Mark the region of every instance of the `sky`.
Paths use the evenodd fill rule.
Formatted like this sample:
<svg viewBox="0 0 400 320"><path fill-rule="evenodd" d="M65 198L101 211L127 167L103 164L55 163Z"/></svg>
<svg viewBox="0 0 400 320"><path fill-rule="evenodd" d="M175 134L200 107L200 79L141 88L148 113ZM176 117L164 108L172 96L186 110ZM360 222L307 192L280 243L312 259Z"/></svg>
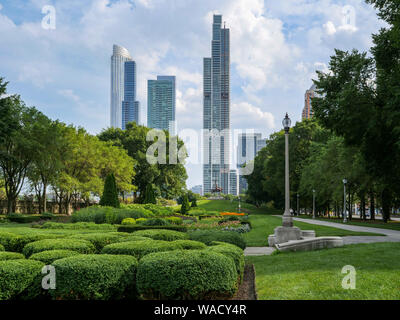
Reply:
<svg viewBox="0 0 400 320"><path fill-rule="evenodd" d="M137 64L138 98L141 104L141 123L146 124L147 94L147 79L155 79L157 75L175 75L177 83L176 117L178 129L202 129L202 58L211 56L211 42L212 14L221 14L231 33L231 128L236 129L251 129L266 136L281 129L281 120L287 111L293 123L301 120L305 92L316 78L316 70L327 72L330 56L334 55L334 49L368 51L372 44L371 35L386 25L378 19L374 8L360 0L337 1L332 0L148 0L0 0L0 76L9 81L8 94L19 93L27 105L34 106L51 118L86 128L92 134L99 133L110 125L110 61L113 43L126 47ZM202 165L187 164L188 188L202 183ZM47 20L46 6L54 6L55 19ZM45 27L55 21L54 28Z"/></svg>

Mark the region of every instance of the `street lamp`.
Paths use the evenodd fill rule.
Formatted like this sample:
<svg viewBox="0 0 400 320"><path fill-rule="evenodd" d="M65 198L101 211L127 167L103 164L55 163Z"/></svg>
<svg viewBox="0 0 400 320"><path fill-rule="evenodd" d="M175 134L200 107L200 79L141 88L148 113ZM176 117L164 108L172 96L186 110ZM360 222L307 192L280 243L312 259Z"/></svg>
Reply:
<svg viewBox="0 0 400 320"><path fill-rule="evenodd" d="M346 203L346 189L347 179L343 179L344 191L344 196L343 213L343 222L346 223L347 221Z"/></svg>
<svg viewBox="0 0 400 320"><path fill-rule="evenodd" d="M285 132L285 210L283 216L283 226L286 227L293 227L293 220L290 213L290 198L289 175L289 132L291 124L291 120L286 112L286 115L282 122Z"/></svg>
<svg viewBox="0 0 400 320"><path fill-rule="evenodd" d="M313 219L315 219L315 192L316 192L314 188L313 190Z"/></svg>
<svg viewBox="0 0 400 320"><path fill-rule="evenodd" d="M239 213L241 213L241 207L240 198L240 194L238 197L239 202L238 207L239 209Z"/></svg>

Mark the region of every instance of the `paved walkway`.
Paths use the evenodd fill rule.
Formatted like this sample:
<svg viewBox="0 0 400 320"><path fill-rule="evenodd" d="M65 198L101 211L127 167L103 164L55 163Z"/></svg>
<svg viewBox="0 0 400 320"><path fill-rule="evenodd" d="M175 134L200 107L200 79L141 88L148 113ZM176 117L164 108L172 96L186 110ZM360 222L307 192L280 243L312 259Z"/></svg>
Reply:
<svg viewBox="0 0 400 320"><path fill-rule="evenodd" d="M293 220L307 223L317 225L327 226L350 231L359 232L364 232L382 234L386 236L346 236L342 237L345 245L348 244L369 243L380 242L400 242L400 231L388 229L377 228L357 226L325 221L306 219L301 218L293 217ZM252 256L269 255L277 249L269 247L247 247L244 252L245 256ZM277 216L282 218L281 215Z"/></svg>

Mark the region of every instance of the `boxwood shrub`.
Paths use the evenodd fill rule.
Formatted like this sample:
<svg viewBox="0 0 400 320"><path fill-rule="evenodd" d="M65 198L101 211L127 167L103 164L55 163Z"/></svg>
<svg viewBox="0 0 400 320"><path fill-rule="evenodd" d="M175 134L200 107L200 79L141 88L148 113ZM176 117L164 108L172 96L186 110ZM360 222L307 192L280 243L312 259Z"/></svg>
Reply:
<svg viewBox="0 0 400 320"><path fill-rule="evenodd" d="M41 229L61 229L74 230L81 229L94 230L115 231L117 230L117 227L110 224L97 224L93 222L87 222L67 223L66 223L47 222L40 226Z"/></svg>
<svg viewBox="0 0 400 320"><path fill-rule="evenodd" d="M212 242L210 246L205 249L208 251L217 252L223 254L228 257L232 258L235 264L237 272L240 277L241 280L243 276L245 262L244 255L244 251L240 248L238 246L227 243L221 242Z"/></svg>
<svg viewBox="0 0 400 320"><path fill-rule="evenodd" d="M172 241L175 240L183 240L188 239L188 237L187 233L180 232L171 230L143 230L139 231L136 231L133 235L147 237L156 240Z"/></svg>
<svg viewBox="0 0 400 320"><path fill-rule="evenodd" d="M119 242L120 239L126 237L123 235L119 235L116 233L89 233L87 234L79 234L73 235L68 237L68 239L75 239L86 240L90 242L95 246L96 250L96 252L100 252L103 248L105 246L112 243Z"/></svg>
<svg viewBox="0 0 400 320"><path fill-rule="evenodd" d="M39 215L25 215L13 213L6 216L9 221L17 223L29 223L36 222L42 219L43 218Z"/></svg>
<svg viewBox="0 0 400 320"><path fill-rule="evenodd" d="M210 246L213 241L217 241L229 243L237 246L242 249L246 249L246 243L242 236L238 233L229 231L209 230L196 230L188 233L191 240L199 241L204 243Z"/></svg>
<svg viewBox="0 0 400 320"><path fill-rule="evenodd" d="M136 294L135 280L137 267L137 259L131 256L101 255L78 255L54 261L52 265L55 267L57 274L57 285L55 290L51 290L50 293L54 299L78 300L101 300L129 298L134 298Z"/></svg>
<svg viewBox="0 0 400 320"><path fill-rule="evenodd" d="M68 257L81 254L79 252L70 250L47 250L49 251L44 251L37 253L33 254L28 258L30 259L40 261L48 265L52 264L55 260L57 260Z"/></svg>
<svg viewBox="0 0 400 320"><path fill-rule="evenodd" d="M137 287L140 294L147 299L185 299L196 300L229 298L233 296L237 289L237 274L235 265L232 259L225 256L219 253L202 250L175 250L177 251L153 253L142 258L139 262L137 277Z"/></svg>
<svg viewBox="0 0 400 320"><path fill-rule="evenodd" d="M59 249L76 251L82 253L94 253L95 249L94 245L90 242L86 240L70 239L46 239L44 240L36 241L28 244L24 247L22 253L27 257L31 256L32 254L44 251L51 250L59 250Z"/></svg>
<svg viewBox="0 0 400 320"><path fill-rule="evenodd" d="M24 259L14 260L0 261L0 300L7 300L22 297L30 287L34 287L41 288L40 284L42 277L41 270L44 265L42 262ZM41 290L34 290L39 294ZM31 294L29 298L35 298Z"/></svg>
<svg viewBox="0 0 400 320"><path fill-rule="evenodd" d="M130 255L134 256L138 259L140 259L147 254L155 252L170 251L174 250L181 249L180 245L169 241L153 240L149 239L149 240L138 241L124 242L116 243L105 246L102 251L103 254L113 254Z"/></svg>
<svg viewBox="0 0 400 320"><path fill-rule="evenodd" d="M19 237L19 236L13 233L7 232L0 232L0 243L3 247L4 245L5 250L10 251L15 251L13 250L12 249L11 240L15 238Z"/></svg>
<svg viewBox="0 0 400 320"><path fill-rule="evenodd" d="M20 254L22 253L10 252L9 252L4 251L0 252L0 261L11 260L21 259L25 259L24 255Z"/></svg>
<svg viewBox="0 0 400 320"><path fill-rule="evenodd" d="M188 240L177 240L170 242L176 244L182 249L189 250L195 249L199 249L198 250L207 248L207 247L204 243L196 241Z"/></svg>
<svg viewBox="0 0 400 320"><path fill-rule="evenodd" d="M165 226L147 226L139 224L135 224L137 225L127 225L118 227L118 231L121 232L126 232L130 233L141 230L147 230L158 229L171 230L183 232L187 232L187 227L182 225L175 225L173 224Z"/></svg>
<svg viewBox="0 0 400 320"><path fill-rule="evenodd" d="M124 237L120 238L118 242L126 242L135 241L139 241L150 240L148 239L150 238L141 236L137 236L133 234L127 237Z"/></svg>
<svg viewBox="0 0 400 320"><path fill-rule="evenodd" d="M11 238L9 243L10 245L10 251L17 252L22 252L23 249L27 244L41 240L48 239L52 239L61 238L65 237L65 235L61 235L44 233L30 233L32 234L17 235L17 237L15 237Z"/></svg>

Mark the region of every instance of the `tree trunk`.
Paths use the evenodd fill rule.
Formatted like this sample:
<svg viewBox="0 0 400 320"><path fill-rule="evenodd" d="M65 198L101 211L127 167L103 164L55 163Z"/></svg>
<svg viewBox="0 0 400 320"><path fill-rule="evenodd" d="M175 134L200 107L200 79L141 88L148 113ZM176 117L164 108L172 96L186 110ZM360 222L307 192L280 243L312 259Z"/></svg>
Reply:
<svg viewBox="0 0 400 320"><path fill-rule="evenodd" d="M374 194L371 190L370 195L370 220L375 220L375 201Z"/></svg>
<svg viewBox="0 0 400 320"><path fill-rule="evenodd" d="M43 183L43 191L42 195L43 207L42 205L43 209L43 212L46 212L47 210L47 184L45 183Z"/></svg>
<svg viewBox="0 0 400 320"><path fill-rule="evenodd" d="M386 186L382 192L382 217L384 222L387 223L390 219L390 215L391 201L392 199L390 189L387 187Z"/></svg>

